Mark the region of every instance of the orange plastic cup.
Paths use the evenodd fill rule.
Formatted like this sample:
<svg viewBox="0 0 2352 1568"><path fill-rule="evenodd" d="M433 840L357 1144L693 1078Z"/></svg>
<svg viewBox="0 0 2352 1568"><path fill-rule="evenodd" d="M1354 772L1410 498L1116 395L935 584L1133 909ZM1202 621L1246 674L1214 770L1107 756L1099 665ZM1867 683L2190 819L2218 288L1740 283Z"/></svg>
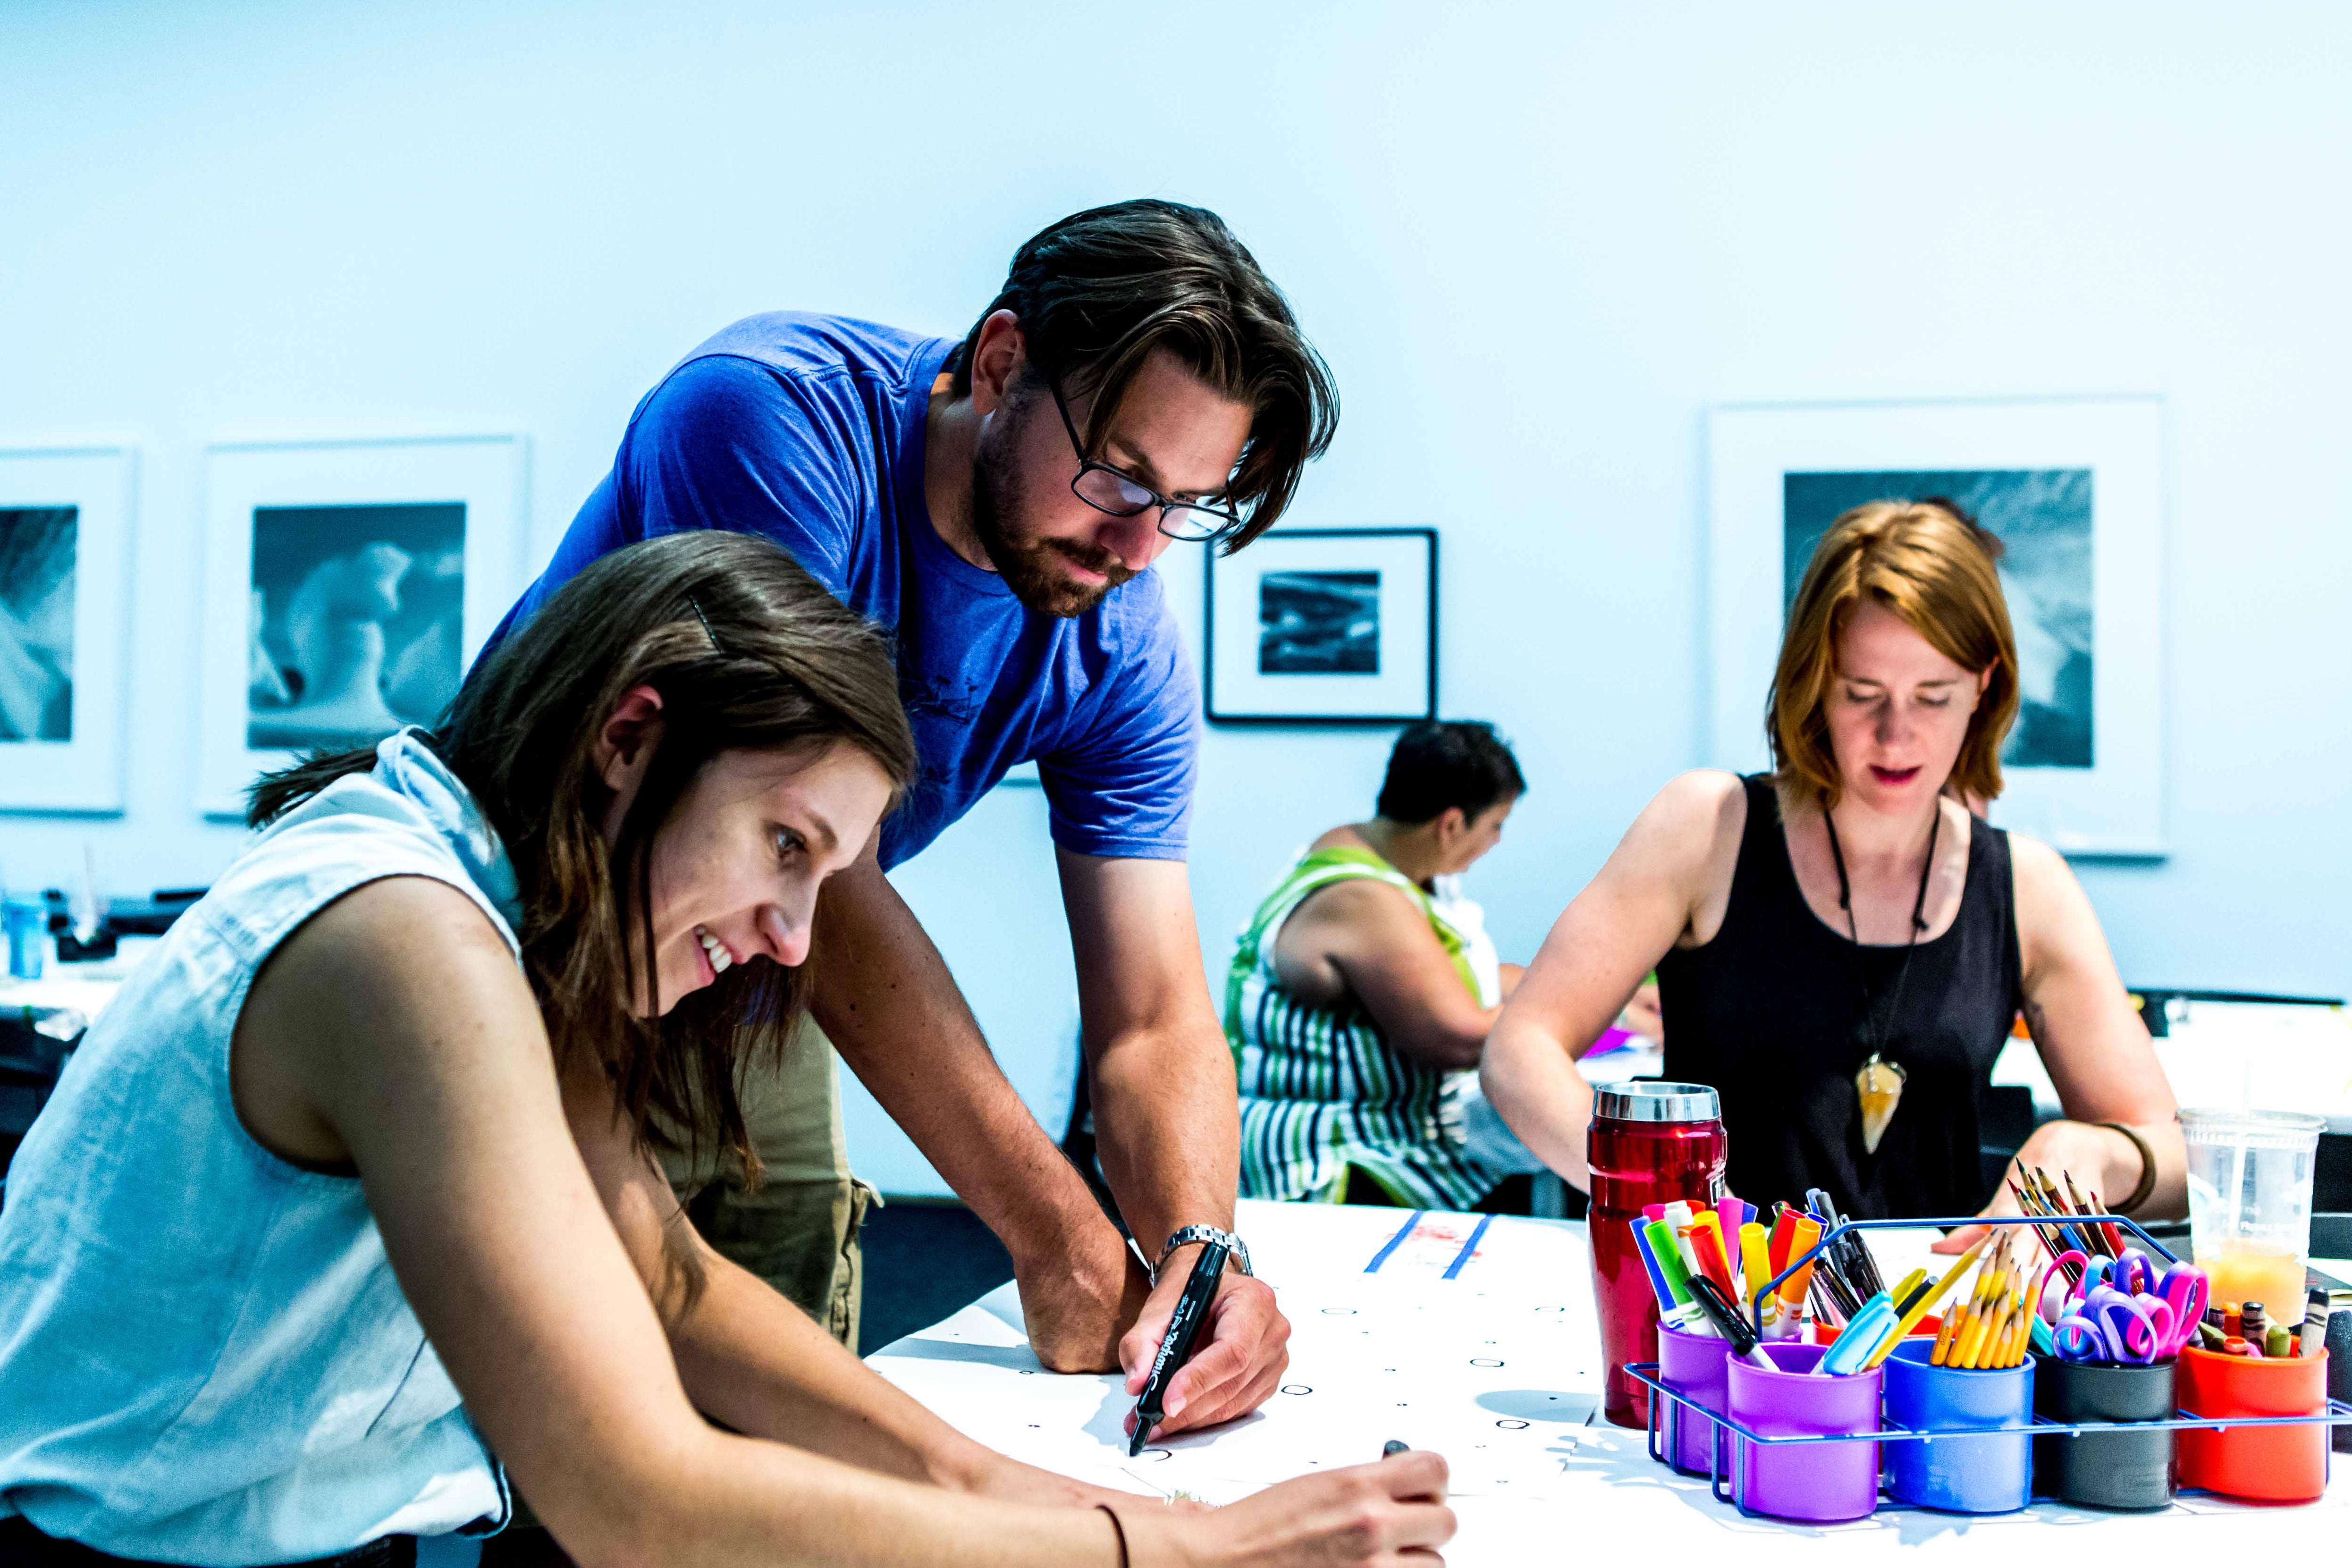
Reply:
<svg viewBox="0 0 2352 1568"><path fill-rule="evenodd" d="M2329 1427L2316 1425L2276 1427L2185 1428L2178 1432L2179 1484L2239 1497L2274 1501L2306 1501L2319 1499L2326 1489ZM2325 1411L2327 1355L2276 1358L2237 1357L2189 1347L2180 1353L2177 1384L2177 1400L2182 1413L2206 1418L2234 1416L2261 1417L2315 1415Z"/></svg>

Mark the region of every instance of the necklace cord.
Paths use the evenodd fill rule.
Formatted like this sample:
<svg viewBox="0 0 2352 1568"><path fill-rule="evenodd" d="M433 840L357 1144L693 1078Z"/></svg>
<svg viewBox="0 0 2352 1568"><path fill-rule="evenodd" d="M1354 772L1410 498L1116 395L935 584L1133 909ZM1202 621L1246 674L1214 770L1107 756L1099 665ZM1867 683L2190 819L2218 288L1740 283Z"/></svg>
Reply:
<svg viewBox="0 0 2352 1568"><path fill-rule="evenodd" d="M1824 821L1838 878L1841 910L1846 914L1850 938L1854 950L1862 1005L1861 1024L1865 1026L1876 1021L1852 902L1850 882L1832 813L1824 808ZM1892 994L1888 1023L1899 1010L1910 961L1921 932L1925 930L1924 909L1932 877L1941 823L1941 799L1936 804L1927 847L1911 920L1911 928ZM1878 1037L1874 1043L1865 1033L1864 1043L1872 1047L1871 1056L1879 1057L1885 1044L1884 1027L1873 1031Z"/></svg>

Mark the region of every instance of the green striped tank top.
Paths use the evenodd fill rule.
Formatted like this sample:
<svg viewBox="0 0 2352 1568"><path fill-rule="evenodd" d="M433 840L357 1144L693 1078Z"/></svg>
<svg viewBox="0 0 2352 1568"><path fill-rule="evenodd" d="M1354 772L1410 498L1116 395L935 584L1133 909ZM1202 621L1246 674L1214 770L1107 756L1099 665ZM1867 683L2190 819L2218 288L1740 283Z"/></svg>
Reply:
<svg viewBox="0 0 2352 1568"><path fill-rule="evenodd" d="M1425 891L1370 850L1342 847L1304 854L1257 909L1240 938L1226 984L1224 1027L1236 1068L1240 1097L1242 1195L1288 1201L1339 1201L1351 1166L1364 1173L1395 1201L1412 1207L1465 1210L1490 1192L1501 1176L1469 1157L1447 1086L1457 1075L1417 1063L1391 1047L1378 1024L1351 1000L1334 1007L1309 1006L1281 989L1272 952L1282 924L1308 895L1340 880L1368 877L1399 889L1421 910L1474 997L1479 989L1464 952L1464 939L1434 912Z"/></svg>

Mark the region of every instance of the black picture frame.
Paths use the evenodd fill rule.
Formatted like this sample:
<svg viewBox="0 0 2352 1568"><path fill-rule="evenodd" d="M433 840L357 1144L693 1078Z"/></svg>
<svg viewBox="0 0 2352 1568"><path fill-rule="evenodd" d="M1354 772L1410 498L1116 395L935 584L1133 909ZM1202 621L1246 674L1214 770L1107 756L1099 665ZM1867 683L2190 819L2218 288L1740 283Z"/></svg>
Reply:
<svg viewBox="0 0 2352 1568"><path fill-rule="evenodd" d="M1204 563L1202 671L1204 714L1209 723L1235 727L1392 728L1437 717L1439 673L1439 556L1435 527L1275 529L1231 557L1208 556ZM1418 706L1383 707L1380 711L1280 710L1235 706L1229 682L1225 707L1219 707L1218 577L1248 572L1251 584L1259 580L1249 556L1276 542L1296 546L1304 541L1322 542L1330 548L1329 568L1342 572L1364 560L1360 553L1351 559L1341 542L1419 541L1426 588L1420 606L1425 668L1415 686ZM1259 627L1256 605L1251 603L1235 615L1229 608L1227 636L1257 634ZM1380 634L1383 649L1388 645L1385 626Z"/></svg>

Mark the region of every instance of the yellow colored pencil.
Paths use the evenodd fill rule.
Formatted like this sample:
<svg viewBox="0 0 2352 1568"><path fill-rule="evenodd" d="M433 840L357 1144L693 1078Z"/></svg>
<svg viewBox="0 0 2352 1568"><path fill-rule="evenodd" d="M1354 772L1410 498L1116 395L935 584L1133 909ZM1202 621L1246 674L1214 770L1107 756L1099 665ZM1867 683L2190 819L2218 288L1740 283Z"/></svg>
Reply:
<svg viewBox="0 0 2352 1568"><path fill-rule="evenodd" d="M1994 1270L1979 1301L1973 1302L1969 1323L1956 1344L1951 1363L1966 1368L1974 1366L1979 1349L1991 1326L1991 1320L2003 1283L2003 1274Z"/></svg>
<svg viewBox="0 0 2352 1568"><path fill-rule="evenodd" d="M2005 1359L2013 1342L2019 1313L2022 1304L2022 1286L2021 1282L2005 1293L1997 1336L1979 1357L1979 1366L1990 1369L2009 1364Z"/></svg>
<svg viewBox="0 0 2352 1568"><path fill-rule="evenodd" d="M1989 1235L1978 1240L1957 1259L1944 1276L1936 1282L1903 1317L1893 1332L1864 1363L1863 1370L1866 1371L1883 1363L1892 1352L1935 1307L1964 1270L1976 1259L1990 1238ZM1949 1326L1948 1319L1939 1331L1937 1342L1939 1349L1946 1343L1945 1331ZM1915 1274L1924 1277L1924 1269Z"/></svg>
<svg viewBox="0 0 2352 1568"><path fill-rule="evenodd" d="M1959 1352L1967 1335L1987 1302L1999 1247L1997 1242L1993 1248L1979 1258L1976 1274L1956 1311L1947 1315L1945 1326L1948 1337L1940 1336L1942 1353L1934 1358L1934 1365L1959 1365Z"/></svg>
<svg viewBox="0 0 2352 1568"><path fill-rule="evenodd" d="M2021 1296L2015 1290L2005 1293L1995 1331L1980 1355L1977 1364L1982 1368L1994 1369L2007 1366L2017 1327L2017 1313L2021 1305Z"/></svg>
<svg viewBox="0 0 2352 1568"><path fill-rule="evenodd" d="M2010 1365L2021 1364L2032 1342L2031 1331L2033 1323L2040 1317L2039 1305L2047 1272L2036 1269L2028 1289L2024 1310L2019 1326L2020 1333Z"/></svg>
<svg viewBox="0 0 2352 1568"><path fill-rule="evenodd" d="M1984 1332L1971 1347L1968 1366L1974 1368L1990 1365L1990 1359L2007 1323L2012 1288L2019 1283L2018 1269L2011 1256L2012 1236L2004 1236L1990 1255L1996 1273L1985 1309L1980 1315L1986 1325Z"/></svg>
<svg viewBox="0 0 2352 1568"><path fill-rule="evenodd" d="M1945 1317L1931 1355L1931 1364L1939 1367L1948 1364L1950 1348L1957 1341L1969 1315L1970 1304L1964 1300L1956 1305Z"/></svg>

